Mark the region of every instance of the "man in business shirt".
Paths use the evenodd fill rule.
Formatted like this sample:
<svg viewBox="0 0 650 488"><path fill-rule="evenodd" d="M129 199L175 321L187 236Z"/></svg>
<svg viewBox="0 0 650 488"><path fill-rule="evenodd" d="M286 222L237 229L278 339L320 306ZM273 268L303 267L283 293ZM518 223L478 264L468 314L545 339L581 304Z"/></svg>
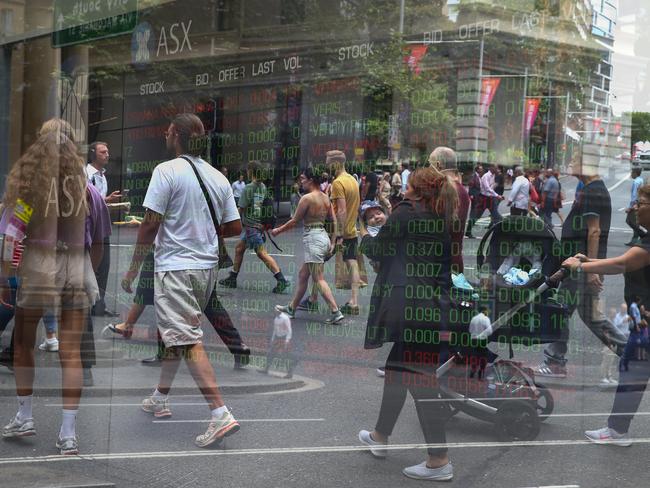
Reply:
<svg viewBox="0 0 650 488"><path fill-rule="evenodd" d="M631 191L630 202L628 206L625 210L627 214L626 223L633 231L633 236L631 240L624 245L628 246L633 246L641 242L641 235L645 234L638 225L636 216L637 210L638 189L643 185L644 181L641 176L642 168L634 168L631 172L631 177L633 180Z"/></svg>
<svg viewBox="0 0 650 488"><path fill-rule="evenodd" d="M105 174L109 159L108 143L97 141L90 144L88 150L88 163L86 167L86 172L89 183L97 189L107 204L119 202L122 196L119 190L108 194L108 185ZM102 259L95 273L100 292L100 298L94 306L92 310L92 316L102 316L115 317L119 315L106 309L105 298L105 294L110 266L110 237L106 236L104 240L104 246Z"/></svg>
<svg viewBox="0 0 650 488"><path fill-rule="evenodd" d="M488 170L481 176L480 183L480 189L479 202L471 213L466 232L466 237L473 238L471 231L475 223L483 214L486 209L490 210L491 220L491 224L499 222L502 218L498 211L498 203L505 198L501 195L497 194L495 190L495 176L498 170L496 165L491 165Z"/></svg>
<svg viewBox="0 0 650 488"><path fill-rule="evenodd" d="M409 169L409 163L410 162L406 161L401 164L402 168L401 177L402 184L401 191L402 195L406 192L407 184L411 171Z"/></svg>
<svg viewBox="0 0 650 488"><path fill-rule="evenodd" d="M514 171L515 180L514 180L507 204L511 208L510 215L527 215L529 206L530 194L530 183L524 174L522 166L517 166Z"/></svg>

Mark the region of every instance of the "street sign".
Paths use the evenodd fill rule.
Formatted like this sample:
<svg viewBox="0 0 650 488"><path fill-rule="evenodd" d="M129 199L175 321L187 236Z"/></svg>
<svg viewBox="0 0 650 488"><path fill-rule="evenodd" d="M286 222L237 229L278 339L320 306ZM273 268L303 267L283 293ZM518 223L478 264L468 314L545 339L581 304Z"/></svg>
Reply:
<svg viewBox="0 0 650 488"><path fill-rule="evenodd" d="M137 24L138 5L137 0L55 0L54 10L52 43L54 48L88 42L131 32Z"/></svg>

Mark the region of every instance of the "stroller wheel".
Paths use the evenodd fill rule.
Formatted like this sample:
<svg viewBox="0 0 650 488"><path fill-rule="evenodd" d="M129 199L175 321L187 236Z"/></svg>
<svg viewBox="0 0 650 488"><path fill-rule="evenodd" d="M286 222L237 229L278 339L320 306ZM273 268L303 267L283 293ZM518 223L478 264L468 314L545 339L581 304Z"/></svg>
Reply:
<svg viewBox="0 0 650 488"><path fill-rule="evenodd" d="M500 440L505 441L530 441L535 439L539 433L540 429L540 420L536 410L529 402L521 400L514 400L512 401L504 401L497 411L497 418L495 424Z"/></svg>
<svg viewBox="0 0 650 488"><path fill-rule="evenodd" d="M554 409L554 399L549 389L544 385L537 382L535 385L539 392L539 396L537 399L537 411L540 421L545 421L552 413Z"/></svg>

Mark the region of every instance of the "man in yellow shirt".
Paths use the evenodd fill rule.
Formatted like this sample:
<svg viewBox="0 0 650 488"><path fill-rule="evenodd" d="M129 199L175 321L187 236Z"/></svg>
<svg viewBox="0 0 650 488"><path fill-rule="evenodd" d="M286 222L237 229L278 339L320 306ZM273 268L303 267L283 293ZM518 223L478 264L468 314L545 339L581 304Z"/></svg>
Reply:
<svg viewBox="0 0 650 488"><path fill-rule="evenodd" d="M351 299L340 309L344 314L359 315L358 297L360 278L357 257L357 251L358 245L356 224L358 216L360 201L359 186L355 178L345 171L346 156L342 151L334 150L327 153L326 164L335 175L331 190L331 198L339 227L337 234L337 245L342 244L343 259L350 270L351 276Z"/></svg>

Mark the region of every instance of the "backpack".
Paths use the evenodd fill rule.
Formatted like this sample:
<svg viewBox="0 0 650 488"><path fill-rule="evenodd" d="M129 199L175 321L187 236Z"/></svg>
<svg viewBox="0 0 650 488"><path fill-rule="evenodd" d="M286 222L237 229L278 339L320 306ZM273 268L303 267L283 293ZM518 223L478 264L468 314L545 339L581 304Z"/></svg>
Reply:
<svg viewBox="0 0 650 488"><path fill-rule="evenodd" d="M260 220L261 224L266 228L273 228L277 221L277 215L275 210L275 206L272 198L268 194L264 199L261 205Z"/></svg>

